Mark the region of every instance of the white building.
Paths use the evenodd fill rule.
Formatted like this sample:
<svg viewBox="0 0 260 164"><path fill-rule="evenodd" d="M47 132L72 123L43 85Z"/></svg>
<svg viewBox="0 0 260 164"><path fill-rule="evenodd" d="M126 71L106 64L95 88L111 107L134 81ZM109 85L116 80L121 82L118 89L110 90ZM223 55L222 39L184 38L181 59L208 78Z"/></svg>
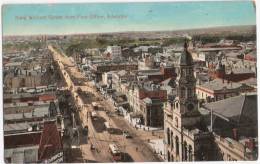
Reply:
<svg viewBox="0 0 260 164"><path fill-rule="evenodd" d="M116 58L116 60L121 58L122 53L121 48L121 46L108 46L107 48L107 52L110 53L112 61L113 60L115 60Z"/></svg>
<svg viewBox="0 0 260 164"><path fill-rule="evenodd" d="M199 53L198 54L198 59L197 57L198 60L206 62L215 61L215 57L216 59L217 53L215 52L201 52Z"/></svg>

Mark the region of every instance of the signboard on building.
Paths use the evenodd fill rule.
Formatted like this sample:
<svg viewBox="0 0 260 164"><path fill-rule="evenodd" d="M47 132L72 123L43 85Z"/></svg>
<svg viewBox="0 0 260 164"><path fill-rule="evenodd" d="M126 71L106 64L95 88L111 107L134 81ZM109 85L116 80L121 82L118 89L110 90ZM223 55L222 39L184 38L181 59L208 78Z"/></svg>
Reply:
<svg viewBox="0 0 260 164"><path fill-rule="evenodd" d="M47 158L46 163L62 163L63 161L63 152L58 152L58 153L54 155L48 159Z"/></svg>

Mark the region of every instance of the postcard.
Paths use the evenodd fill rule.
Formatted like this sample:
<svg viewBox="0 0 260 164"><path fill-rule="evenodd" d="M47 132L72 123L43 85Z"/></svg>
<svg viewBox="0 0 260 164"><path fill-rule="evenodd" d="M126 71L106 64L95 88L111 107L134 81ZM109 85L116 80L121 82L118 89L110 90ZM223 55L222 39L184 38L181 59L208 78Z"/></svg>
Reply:
<svg viewBox="0 0 260 164"><path fill-rule="evenodd" d="M61 3L19 4L2 4L2 59L3 125L3 162L10 163L83 163L140 162L174 162L211 161L258 161L257 67L256 24L256 6L254 1L170 1L166 2L123 2Z"/></svg>

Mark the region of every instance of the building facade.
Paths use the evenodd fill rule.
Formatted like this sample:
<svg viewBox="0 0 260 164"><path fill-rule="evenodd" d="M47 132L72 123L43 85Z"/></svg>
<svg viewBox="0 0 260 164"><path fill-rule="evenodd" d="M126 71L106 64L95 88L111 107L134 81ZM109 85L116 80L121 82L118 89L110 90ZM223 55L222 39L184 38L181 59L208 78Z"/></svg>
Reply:
<svg viewBox="0 0 260 164"><path fill-rule="evenodd" d="M178 75L176 80L177 86L177 96L173 101L169 101L166 107L164 115L165 135L165 141L166 157L167 161L196 161L205 160L209 161L213 159L213 153L212 146L214 143L213 138L211 132L206 131L202 124L200 114L198 110L198 102L195 91L196 85L196 80L194 76L193 66L194 66L192 57L189 51L187 41L184 46L184 51L180 57L179 62L179 66Z"/></svg>
<svg viewBox="0 0 260 164"><path fill-rule="evenodd" d="M121 47L119 46L108 46L107 48L107 52L111 55L111 59L114 60L120 59L122 55Z"/></svg>

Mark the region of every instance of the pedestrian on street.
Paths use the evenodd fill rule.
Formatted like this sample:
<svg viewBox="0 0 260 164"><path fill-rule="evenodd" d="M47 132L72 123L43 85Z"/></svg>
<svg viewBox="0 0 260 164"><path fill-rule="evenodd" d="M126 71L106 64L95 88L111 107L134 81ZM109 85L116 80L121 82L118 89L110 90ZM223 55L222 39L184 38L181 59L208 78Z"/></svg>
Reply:
<svg viewBox="0 0 260 164"><path fill-rule="evenodd" d="M138 147L136 147L136 151L138 151Z"/></svg>

